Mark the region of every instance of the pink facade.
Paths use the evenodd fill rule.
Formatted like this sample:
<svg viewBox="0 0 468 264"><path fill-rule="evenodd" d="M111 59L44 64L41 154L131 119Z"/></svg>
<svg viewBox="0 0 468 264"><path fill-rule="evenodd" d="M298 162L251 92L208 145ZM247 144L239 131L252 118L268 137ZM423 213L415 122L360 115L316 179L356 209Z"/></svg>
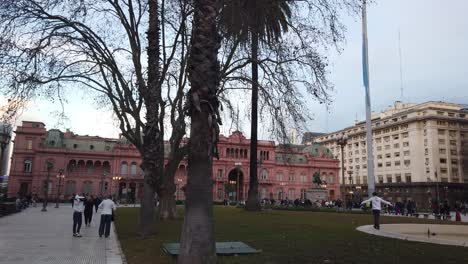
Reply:
<svg viewBox="0 0 468 264"><path fill-rule="evenodd" d="M48 172L50 174L49 189L50 197L55 199L59 193L62 199L74 193L87 193L96 195L105 194L113 194L133 200L141 197L142 183L139 152L124 139L110 139L97 137L76 135L69 131L64 133L54 129L47 131L43 123L24 121L22 125L17 127L8 186L8 196L32 193L42 197ZM259 141L258 156L261 160L258 173L259 181L259 194L261 198L286 199L304 198L307 190L316 185L312 182L314 173L319 172L322 179L327 182L326 187L330 199L339 198L338 160L331 158L329 151L317 145L303 146L286 146L276 145L274 141ZM214 160L213 171L213 197L215 201L221 201L226 198L233 200L245 200L249 183L249 140L244 137L241 132L236 131L228 137L220 136L219 148L220 160ZM176 200L185 200L182 188L187 182L186 161L182 161L176 174L175 181L177 187ZM53 167L49 172L47 170L47 162L53 163ZM61 181L57 176L61 171L66 177Z"/></svg>

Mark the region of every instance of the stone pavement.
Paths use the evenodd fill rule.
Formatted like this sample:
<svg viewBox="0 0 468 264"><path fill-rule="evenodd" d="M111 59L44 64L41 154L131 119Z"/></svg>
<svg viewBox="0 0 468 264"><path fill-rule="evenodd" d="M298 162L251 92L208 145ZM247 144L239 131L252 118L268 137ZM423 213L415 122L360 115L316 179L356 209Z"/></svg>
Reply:
<svg viewBox="0 0 468 264"><path fill-rule="evenodd" d="M55 204L50 203L47 212L41 212L42 206L38 204L36 208L31 207L19 213L0 218L0 264L43 264L47 263L56 264L123 264L123 260L121 250L115 232L113 223L110 238L99 238L98 233L98 229L100 217L100 213L93 215L91 227L84 227L84 218L81 230L82 238L77 238L72 236L72 209L70 204L61 204L60 208L54 208Z"/></svg>

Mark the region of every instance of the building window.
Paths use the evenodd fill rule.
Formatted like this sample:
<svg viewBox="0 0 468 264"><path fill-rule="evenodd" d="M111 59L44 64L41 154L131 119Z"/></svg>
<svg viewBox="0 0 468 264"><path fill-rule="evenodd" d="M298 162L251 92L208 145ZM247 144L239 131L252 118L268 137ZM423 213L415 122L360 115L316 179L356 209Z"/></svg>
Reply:
<svg viewBox="0 0 468 264"><path fill-rule="evenodd" d="M266 188L263 187L261 190L261 199L265 199L267 196L267 192Z"/></svg>
<svg viewBox="0 0 468 264"><path fill-rule="evenodd" d="M223 177L223 170L222 169L218 169L217 172L217 177L218 179L222 179Z"/></svg>
<svg viewBox="0 0 468 264"><path fill-rule="evenodd" d="M445 135L445 130L441 129L438 129L438 135Z"/></svg>
<svg viewBox="0 0 468 264"><path fill-rule="evenodd" d="M288 192L288 199L290 200L294 200L295 198L295 189L289 189Z"/></svg>
<svg viewBox="0 0 468 264"><path fill-rule="evenodd" d="M78 145L77 144L73 144L73 148L76 149L77 149Z"/></svg>
<svg viewBox="0 0 468 264"><path fill-rule="evenodd" d="M400 164L400 161L395 161L395 166L400 166L401 162Z"/></svg>
<svg viewBox="0 0 468 264"><path fill-rule="evenodd" d="M391 153L387 153L385 154L386 158L391 158Z"/></svg>
<svg viewBox="0 0 468 264"><path fill-rule="evenodd" d="M392 183L392 176L391 175L387 175L386 177L387 181L387 183Z"/></svg>
<svg viewBox="0 0 468 264"><path fill-rule="evenodd" d="M377 165L377 167L381 168L383 165L384 164L379 162Z"/></svg>
<svg viewBox="0 0 468 264"><path fill-rule="evenodd" d="M410 151L404 151L404 156L409 156L410 155Z"/></svg>
<svg viewBox="0 0 468 264"><path fill-rule="evenodd" d="M391 162L386 162L386 167L390 167L391 166Z"/></svg>
<svg viewBox="0 0 468 264"><path fill-rule="evenodd" d="M120 173L123 175L127 175L128 171L128 166L127 162L122 162L121 164L121 168Z"/></svg>
<svg viewBox="0 0 468 264"><path fill-rule="evenodd" d="M403 142L403 147L409 147L409 142Z"/></svg>
<svg viewBox="0 0 468 264"><path fill-rule="evenodd" d="M93 172L93 162L91 161L87 161L86 166L86 173L88 174L92 174Z"/></svg>
<svg viewBox="0 0 468 264"><path fill-rule="evenodd" d="M94 145L90 145L90 150L94 150Z"/></svg>
<svg viewBox="0 0 468 264"><path fill-rule="evenodd" d="M137 164L134 162L131 163L130 172L131 176L136 176L137 174Z"/></svg>
<svg viewBox="0 0 468 264"><path fill-rule="evenodd" d="M402 134L403 139L404 138L408 138L409 137L409 133L407 132L406 132Z"/></svg>
<svg viewBox="0 0 468 264"><path fill-rule="evenodd" d="M384 182L383 177L384 176L379 175L378 178L378 182L381 184Z"/></svg>
<svg viewBox="0 0 468 264"><path fill-rule="evenodd" d="M443 158L441 158L440 161L441 164L447 164L447 159Z"/></svg>
<svg viewBox="0 0 468 264"><path fill-rule="evenodd" d="M399 148L399 143L395 143L397 144L394 144L394 148L397 148L395 149Z"/></svg>
<svg viewBox="0 0 468 264"><path fill-rule="evenodd" d="M332 184L334 183L334 175L330 175L329 178L329 183Z"/></svg>
<svg viewBox="0 0 468 264"><path fill-rule="evenodd" d="M218 200L222 200L223 198L223 190L222 189L218 189L217 194L217 198Z"/></svg>
<svg viewBox="0 0 468 264"><path fill-rule="evenodd" d="M396 157L400 157L400 152L395 152L394 155Z"/></svg>
<svg viewBox="0 0 468 264"><path fill-rule="evenodd" d="M263 180L267 180L268 174L267 170L266 169L262 169L261 175L261 179Z"/></svg>
<svg viewBox="0 0 468 264"><path fill-rule="evenodd" d="M308 176L304 175L299 176L301 177L301 182L307 182L307 177Z"/></svg>
<svg viewBox="0 0 468 264"><path fill-rule="evenodd" d="M25 160L24 163L24 172L28 172L28 173L32 171L32 161L30 160Z"/></svg>
<svg viewBox="0 0 468 264"><path fill-rule="evenodd" d="M412 182L411 177L411 173L407 173L406 172L405 177L407 183L411 183Z"/></svg>
<svg viewBox="0 0 468 264"><path fill-rule="evenodd" d="M92 194L92 182L90 181L85 181L83 184L83 191L82 191L85 195L89 195Z"/></svg>
<svg viewBox="0 0 468 264"><path fill-rule="evenodd" d="M410 164L410 160L405 160L404 163L405 166L409 166Z"/></svg>
<svg viewBox="0 0 468 264"><path fill-rule="evenodd" d="M277 181L283 181L283 176L284 175L280 174L275 175L277 176Z"/></svg>
<svg viewBox="0 0 468 264"><path fill-rule="evenodd" d="M27 140L27 149L30 150L32 149L32 142L34 141L30 140Z"/></svg>
<svg viewBox="0 0 468 264"><path fill-rule="evenodd" d="M290 174L288 179L290 182L294 182L295 178L294 180L294 174Z"/></svg>
<svg viewBox="0 0 468 264"><path fill-rule="evenodd" d="M450 130L449 132L449 136L452 137L456 137L456 131Z"/></svg>
<svg viewBox="0 0 468 264"><path fill-rule="evenodd" d="M65 191L64 195L67 196L72 195L70 194L76 193L76 182L74 181L67 181L65 184Z"/></svg>
<svg viewBox="0 0 468 264"><path fill-rule="evenodd" d="M402 181L402 179L401 174L396 174L395 177L396 177L396 181L397 183L401 183Z"/></svg>

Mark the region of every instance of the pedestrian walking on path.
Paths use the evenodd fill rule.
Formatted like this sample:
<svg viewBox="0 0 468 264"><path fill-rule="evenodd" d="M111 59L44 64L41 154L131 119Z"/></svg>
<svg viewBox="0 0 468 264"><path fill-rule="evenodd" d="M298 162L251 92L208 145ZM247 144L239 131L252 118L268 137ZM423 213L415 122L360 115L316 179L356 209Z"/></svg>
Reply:
<svg viewBox="0 0 468 264"><path fill-rule="evenodd" d="M84 202L84 210L85 224L87 227L91 226L91 223L93 214L94 200L92 195L91 197L87 197L87 198Z"/></svg>
<svg viewBox="0 0 468 264"><path fill-rule="evenodd" d="M384 203L391 206L392 205L390 202L386 201L379 197L378 197L376 192L373 192L372 197L362 202L361 205L366 203L371 202L372 206L372 210L374 218L374 228L378 230L379 228L380 230L380 217L381 207L381 203Z"/></svg>
<svg viewBox="0 0 468 264"><path fill-rule="evenodd" d="M73 202L73 211L74 209L73 218L73 236L76 237L82 237L80 233L80 231L82 223L82 215L84 208L83 201L84 203L85 197L83 196L79 196L78 194L74 197Z"/></svg>
<svg viewBox="0 0 468 264"><path fill-rule="evenodd" d="M99 230L99 236L100 238L104 234L106 238L108 238L110 233L111 222L112 220L113 212L116 208L116 207L115 203L111 200L112 196L109 196L100 203L99 208L102 209Z"/></svg>

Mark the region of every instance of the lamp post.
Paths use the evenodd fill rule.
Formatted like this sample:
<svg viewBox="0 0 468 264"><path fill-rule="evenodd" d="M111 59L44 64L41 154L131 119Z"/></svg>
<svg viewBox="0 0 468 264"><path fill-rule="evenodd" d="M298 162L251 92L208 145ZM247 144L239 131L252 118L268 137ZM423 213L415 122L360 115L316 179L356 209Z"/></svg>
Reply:
<svg viewBox="0 0 468 264"><path fill-rule="evenodd" d="M338 136L337 140L337 144L341 147L341 162L342 178L341 195L343 200L345 197L345 176L344 157L344 148L347 144L348 136L343 133L342 135Z"/></svg>
<svg viewBox="0 0 468 264"><path fill-rule="evenodd" d="M61 180L65 178L65 174L64 176L63 171L65 170L61 169L60 168L59 173L56 177L57 177L59 181L58 186L57 197L56 204L55 208L59 208L60 191L61 189Z"/></svg>
<svg viewBox="0 0 468 264"><path fill-rule="evenodd" d="M120 176L115 176L111 178L113 179L112 180L117 182L117 183L123 178ZM112 194L112 183L111 185L111 189L110 193ZM116 199L117 197L117 193L119 189L118 187L116 193Z"/></svg>
<svg viewBox="0 0 468 264"><path fill-rule="evenodd" d="M43 212L47 211L46 207L47 207L48 198L49 186L50 176L50 172L53 168L53 164L49 161L46 162L47 170L46 182L44 190L44 196L43 207L41 211Z"/></svg>
<svg viewBox="0 0 468 264"><path fill-rule="evenodd" d="M237 172L236 189L236 197L238 204L240 201L240 187L241 189L240 182L240 170L242 163L240 162L236 162L235 164Z"/></svg>
<svg viewBox="0 0 468 264"><path fill-rule="evenodd" d="M107 172L103 172L101 175L101 183L100 194L101 198L103 197L104 185L104 177L107 176Z"/></svg>
<svg viewBox="0 0 468 264"><path fill-rule="evenodd" d="M3 170L4 170L3 163L4 165L4 153L6 146L10 143L11 137L11 125L7 124L3 124L3 126L0 132L0 176L4 176L5 174Z"/></svg>

